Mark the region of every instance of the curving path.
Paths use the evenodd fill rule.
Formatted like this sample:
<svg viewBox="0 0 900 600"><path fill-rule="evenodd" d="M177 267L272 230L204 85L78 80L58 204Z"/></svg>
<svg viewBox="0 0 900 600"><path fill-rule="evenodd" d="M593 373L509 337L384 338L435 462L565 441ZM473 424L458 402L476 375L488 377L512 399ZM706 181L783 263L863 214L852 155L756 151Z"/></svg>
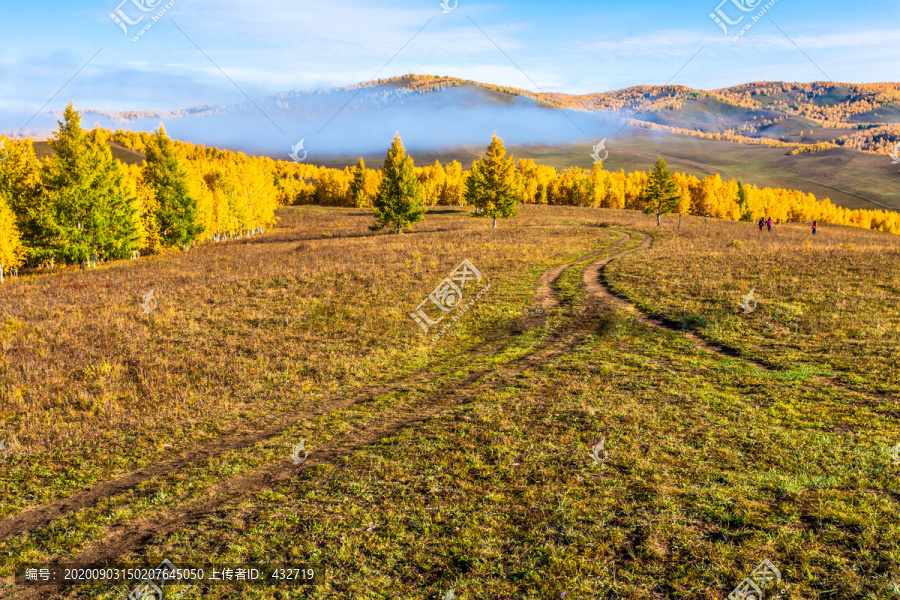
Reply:
<svg viewBox="0 0 900 600"><path fill-rule="evenodd" d="M328 463L431 418L486 391L501 389L528 369L537 367L571 350L586 337L599 315L576 315L572 320L557 328L529 354L498 367L477 371L425 394L405 408L392 407L388 413L372 419L370 428L348 434L320 447L310 447L310 457L299 467L287 459L220 483L204 491L202 497L140 517L120 531L109 531L75 557L60 562L96 565L107 563L147 547L150 543L230 505L249 494L286 482L301 469ZM435 377L424 372L426 367L413 379L396 380L384 386L373 386L339 399L329 399L313 410L278 415L278 425L256 431L232 432L198 445L176 458L101 482L92 488L63 499L28 509L18 515L0 521L0 539L25 531L29 531L67 514L92 507L102 500L116 495L147 481L231 450L249 446L280 434L297 424L393 391L407 391L416 384L426 384ZM557 307L561 304L552 285L563 273L574 265L598 256L608 255L597 264L605 264L638 248L618 250L633 237L621 232L620 239L610 246L549 270L541 277L533 302L535 306ZM49 598L59 594L56 588L25 588L13 597L20 599ZM546 322L547 313L543 312L526 320L531 328ZM494 354L497 347L480 351L477 356Z"/></svg>

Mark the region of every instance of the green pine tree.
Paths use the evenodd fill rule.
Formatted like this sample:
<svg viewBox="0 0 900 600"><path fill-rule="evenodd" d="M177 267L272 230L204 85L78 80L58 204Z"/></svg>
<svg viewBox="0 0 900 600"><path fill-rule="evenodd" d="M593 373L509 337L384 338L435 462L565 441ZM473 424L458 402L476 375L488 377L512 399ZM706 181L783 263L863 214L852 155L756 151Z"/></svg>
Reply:
<svg viewBox="0 0 900 600"><path fill-rule="evenodd" d="M641 201L645 204L645 213L656 213L658 227L660 224L660 218L662 214L668 214L674 211L681 196L677 185L668 169L665 160L659 156L649 177L648 183L641 196Z"/></svg>
<svg viewBox="0 0 900 600"><path fill-rule="evenodd" d="M398 234L402 232L402 228L424 219L425 209L420 186L414 171L414 164L412 158L407 156L398 132L396 133L382 168L382 180L373 203L374 213L377 223L369 227L374 231L378 231L389 225L396 228Z"/></svg>
<svg viewBox="0 0 900 600"><path fill-rule="evenodd" d="M124 173L118 162L114 160L109 147L102 138L87 134L80 126L81 116L70 103L64 114L64 122L59 122L59 130L48 144L55 153L42 164L41 177L46 195L45 206L38 219L35 243L46 258L74 263L92 262L97 258L126 258L138 244L135 199L130 196L124 183Z"/></svg>
<svg viewBox="0 0 900 600"><path fill-rule="evenodd" d="M366 166L362 157L360 157L357 164L352 170L352 178L350 190L352 199L356 207L362 207L366 206L365 188L366 180Z"/></svg>
<svg viewBox="0 0 900 600"><path fill-rule="evenodd" d="M485 157L475 162L466 181L465 198L468 204L475 206L478 210L475 215L493 218L493 227L497 228L497 219L517 216L516 207L521 201L521 195L518 183L518 175L512 155L507 156L503 142L494 132Z"/></svg>
<svg viewBox="0 0 900 600"><path fill-rule="evenodd" d="M196 240L204 228L197 221L197 200L190 195L187 184L187 178L177 161L174 144L166 134L164 129L161 125L151 138L145 149L145 160L143 170L143 180L155 194L156 204L154 216L160 239L164 245L187 247Z"/></svg>
<svg viewBox="0 0 900 600"><path fill-rule="evenodd" d="M753 219L752 213L750 209L748 200L741 180L739 178L738 183L738 204L741 209L741 213L740 221L751 222Z"/></svg>

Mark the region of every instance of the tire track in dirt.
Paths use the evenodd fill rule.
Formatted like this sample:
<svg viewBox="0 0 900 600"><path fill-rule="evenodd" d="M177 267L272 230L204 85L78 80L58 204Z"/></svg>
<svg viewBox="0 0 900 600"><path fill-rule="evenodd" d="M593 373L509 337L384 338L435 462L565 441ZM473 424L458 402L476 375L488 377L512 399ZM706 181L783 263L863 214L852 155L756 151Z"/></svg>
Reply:
<svg viewBox="0 0 900 600"><path fill-rule="evenodd" d="M587 330L581 330L580 335L564 334L558 337L559 341L540 352L512 362L517 364L512 368L509 363L502 368L474 373L461 382L455 391L429 395L426 401L372 419L370 428L319 448L311 448L310 456L301 467L296 466L288 459L217 485L204 492L204 497L174 508L160 514L147 515L129 525L125 531L113 533L93 544L77 556L64 562L88 566L111 563L130 553L143 550L155 540L163 538L201 519L224 509L252 493L277 486L296 476L301 469L334 462L346 455L399 433L431 418L448 409L461 404L486 391L501 389L530 367L541 365L567 352L585 337ZM16 595L16 600L52 598L58 593L54 588L35 588ZM490 375L492 381L473 386L477 381Z"/></svg>
<svg viewBox="0 0 900 600"><path fill-rule="evenodd" d="M431 371L438 362L432 362L410 374L413 378L397 378L384 384L367 387L339 399L332 399L330 394L325 394L325 404L301 411L268 415L266 419L277 418L277 425L261 429L243 429L239 426L223 433L212 440L198 443L171 459L99 482L91 488L51 502L28 508L16 515L0 520L0 540L31 530L66 514L94 506L100 501L133 488L147 481L233 450L259 443L275 436L305 420L317 418L335 410L343 409L374 397L401 390L408 387L428 383L441 374ZM494 343L475 354L476 358L494 353L502 349L503 343Z"/></svg>
<svg viewBox="0 0 900 600"><path fill-rule="evenodd" d="M614 291L604 268L612 261L604 260L593 264L584 272L584 284L587 290L597 298L604 298L630 313L641 323L677 332L689 339L697 346L707 351L728 358L738 359L754 365L760 369L769 372L784 372L780 366L747 356L738 349L722 344L709 341L690 331L683 329L679 324L669 320L648 315L635 306L628 297ZM818 383L836 388L848 393L865 396L871 400L897 400L897 398L878 392L865 391L846 386L835 378L819 375L812 375L811 379ZM651 247L653 239L649 234L637 232L643 239L641 245L632 250L645 250Z"/></svg>
<svg viewBox="0 0 900 600"><path fill-rule="evenodd" d="M548 311L558 308L560 303L553 286L562 274L574 265L601 255L616 251L628 242L631 238L627 233L617 231L620 235L620 239L615 243L604 249L552 268L543 273L538 283L538 287L532 302L532 309L526 314L525 331L529 330L545 322L548 316Z"/></svg>
<svg viewBox="0 0 900 600"><path fill-rule="evenodd" d="M116 476L98 483L91 488L45 504L28 508L16 515L0 520L0 540L31 530L70 513L93 507L102 500L124 492L145 482L195 464L233 450L253 445L276 436L301 422L318 418L332 411L344 409L370 398L402 390L411 386L426 384L442 374L433 372L436 360L408 376L381 384L368 387L336 400L326 395L324 404L311 409L268 416L277 418L278 424L267 428L250 430L235 428L206 442L200 442L173 458L154 465ZM598 251L550 269L542 275L532 304L558 306L552 285L566 269L577 263L605 253L614 252L630 238L624 233L618 242ZM474 359L497 353L507 341L501 341L474 353ZM544 323L548 316L545 312L528 317L525 329L531 329Z"/></svg>
<svg viewBox="0 0 900 600"><path fill-rule="evenodd" d="M326 395L324 404L298 412L267 415L267 419L276 418L279 424L264 429L250 430L235 428L207 442L201 442L172 459L102 481L91 488L45 504L28 508L19 514L0 520L0 540L31 530L61 516L94 506L101 500L121 493L152 479L184 468L232 450L253 445L266 440L305 420L314 419L333 411L342 409L371 398L396 391L412 385L427 383L432 378L418 377L412 380L396 380L380 386L371 386L339 399L332 400L330 395ZM419 371L426 371L429 367L424 367Z"/></svg>
<svg viewBox="0 0 900 600"><path fill-rule="evenodd" d="M589 293L595 297L611 303L617 307L625 310L634 316L636 320L644 324L678 332L692 340L696 345L710 352L751 362L760 368L768 371L775 370L777 367L742 356L740 352L732 348L709 342L669 321L648 315L640 310L625 296L617 293L613 290L604 269L611 261L605 260L590 265L585 271L583 276L584 284ZM642 237L642 241L640 245L632 249L632 251L645 250L651 248L653 237L640 231L636 233Z"/></svg>
<svg viewBox="0 0 900 600"><path fill-rule="evenodd" d="M201 442L175 458L102 481L91 488L45 504L29 508L18 514L0 521L0 540L28 531L66 514L94 506L101 500L126 491L152 479L200 462L223 453L260 442L273 436L304 419L318 417L332 410L342 408L365 398L393 391L394 387L386 386L381 388L370 388L336 402L327 402L324 406L298 413L268 415L279 420L279 425L256 431L245 431L231 430L209 442Z"/></svg>
<svg viewBox="0 0 900 600"><path fill-rule="evenodd" d="M198 443L178 456L154 465L116 476L98 483L93 487L42 505L28 508L16 515L0 520L0 540L31 530L69 513L95 506L99 501L126 491L155 478L198 463L226 452L253 445L273 437L303 421L317 418L335 410L339 410L374 397L397 391L410 386L427 383L434 378L433 372L431 377L420 376L413 379L397 379L378 386L371 386L332 401L331 395L325 395L325 404L299 412L268 415L267 419L277 418L278 424L267 428L246 430L239 426L226 432L210 441ZM487 354L499 350L501 345L496 343L482 353ZM415 373L428 372L432 364L420 369Z"/></svg>
<svg viewBox="0 0 900 600"><path fill-rule="evenodd" d="M334 441L317 450L303 463L302 468L333 462L342 457L434 417L445 410L461 404L486 391L497 390L512 384L517 377L530 368L537 367L566 353L583 341L603 315L602 304L588 303L584 312L558 328L531 353L496 367L473 372L452 386L428 393L408 407L392 410L391 414L369 420L371 427ZM112 562L129 553L140 551L151 543L231 504L253 492L272 487L290 479L301 469L288 459L216 485L205 491L203 497L158 513L144 516L132 523L123 531L110 534L93 543L76 557L64 562L88 566ZM57 588L27 588L14 597L18 600L50 598L57 593ZM617 253L601 261L604 265L639 248L631 248ZM616 251L611 247L572 262L569 266L591 257ZM633 237L622 238L615 246L620 247ZM488 381L473 386L484 377L489 377ZM604 300L602 296L590 296L592 300ZM553 280L563 273L561 268Z"/></svg>
<svg viewBox="0 0 900 600"><path fill-rule="evenodd" d="M567 263L559 265L550 269L543 274L539 281L537 291L534 298L533 305L545 310L557 307L559 305L559 301L551 286L558 280L562 273L573 265L606 253L616 251L632 238L626 233L616 231L620 234L620 238L616 243L605 249L582 257Z"/></svg>

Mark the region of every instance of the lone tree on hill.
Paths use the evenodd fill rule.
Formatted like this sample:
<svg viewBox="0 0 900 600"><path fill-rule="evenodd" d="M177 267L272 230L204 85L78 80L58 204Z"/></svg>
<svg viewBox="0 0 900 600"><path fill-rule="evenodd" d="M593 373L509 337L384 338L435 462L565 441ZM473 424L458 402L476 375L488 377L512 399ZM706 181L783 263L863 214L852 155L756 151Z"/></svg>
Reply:
<svg viewBox="0 0 900 600"><path fill-rule="evenodd" d="M177 162L174 144L166 134L164 129L161 125L151 138L145 149L145 161L143 169L143 179L154 192L156 201L156 208L154 216L158 230L162 232L162 242L167 245L178 245L184 248L195 242L203 228L196 223L197 200L191 197L188 190L186 175Z"/></svg>
<svg viewBox="0 0 900 600"><path fill-rule="evenodd" d="M373 203L374 213L377 223L369 228L374 231L379 231L388 225L395 226L398 234L402 233L402 228L424 219L425 210L419 183L415 173L413 159L406 154L399 133L396 133L382 168L382 180Z"/></svg>
<svg viewBox="0 0 900 600"><path fill-rule="evenodd" d="M352 177L350 185L350 191L351 197L356 207L364 207L366 204L366 195L365 191L366 183L366 166L362 157L360 157L357 164L351 171Z"/></svg>
<svg viewBox="0 0 900 600"><path fill-rule="evenodd" d="M485 157L475 162L466 181L465 198L468 203L479 209L475 216L493 217L493 227L497 228L497 219L517 216L516 207L522 199L518 183L518 175L512 155L507 156L503 141L494 132Z"/></svg>
<svg viewBox="0 0 900 600"><path fill-rule="evenodd" d="M740 221L747 222L751 222L753 219L752 214L744 187L741 180L738 178L738 188L737 193L739 206L742 212L740 219Z"/></svg>
<svg viewBox="0 0 900 600"><path fill-rule="evenodd" d="M660 224L660 216L674 211L681 196L677 185L668 169L665 160L659 156L649 177L648 183L641 196L641 200L645 205L645 213L656 213L658 227Z"/></svg>

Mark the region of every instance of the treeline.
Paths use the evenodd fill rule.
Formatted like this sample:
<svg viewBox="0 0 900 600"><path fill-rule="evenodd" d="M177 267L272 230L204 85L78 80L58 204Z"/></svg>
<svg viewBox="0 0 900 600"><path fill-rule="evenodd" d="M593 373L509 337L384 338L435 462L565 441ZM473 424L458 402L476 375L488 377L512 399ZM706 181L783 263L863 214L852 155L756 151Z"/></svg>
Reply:
<svg viewBox="0 0 900 600"><path fill-rule="evenodd" d="M893 152L896 145L896 140L900 140L900 124L891 124L877 127L867 127L865 130L841 137L836 142L844 146L864 152L883 154L889 154Z"/></svg>
<svg viewBox="0 0 900 600"><path fill-rule="evenodd" d="M790 115L798 115L825 122L837 123L846 121L853 116L879 109L884 106L894 104L900 101L900 83L876 83L864 84L824 82L811 83L761 82L745 84L716 91L722 97L739 106L755 109L779 109ZM849 99L837 103L817 101L817 98L827 96L836 92L840 95L844 95ZM765 98L765 103L760 102L757 97Z"/></svg>
<svg viewBox="0 0 900 600"><path fill-rule="evenodd" d="M305 164L279 161L274 168L278 179L279 198L284 205L316 205L346 207L371 207L383 178L383 168L375 170L367 167L362 157L353 168L335 169ZM431 205L465 205L463 188L468 172L463 170L461 163L454 160L444 166L438 161L431 165L414 168L422 202Z"/></svg>
<svg viewBox="0 0 900 600"><path fill-rule="evenodd" d="M880 210L852 210L836 206L828 198L820 200L801 191L744 184L738 180L723 180L718 174L701 179L684 173L671 174L680 194L672 212L734 220L756 221L760 216L783 222L801 222L812 221L860 227L900 234L900 213ZM537 164L531 159L508 158L515 165L513 182L519 203L647 210L646 190L651 173L638 171L625 174L625 170L608 171L597 161L590 170L572 166L560 171L552 167ZM381 172L366 167L361 158L355 167L338 169L288 163L277 164L282 197L287 203L353 207L372 207L381 182ZM468 205L466 191L470 170L464 170L458 161L444 165L436 161L430 165L413 168L423 203L433 205Z"/></svg>
<svg viewBox="0 0 900 600"><path fill-rule="evenodd" d="M741 132L755 132L759 128L754 125L745 125L737 129L730 129L720 133L712 133L649 122L633 120L631 126L635 128L662 131L707 139L752 145L761 145L775 147L800 147L799 143L785 142L778 139L763 137L752 137L741 135Z"/></svg>
<svg viewBox="0 0 900 600"><path fill-rule="evenodd" d="M634 113L659 112L666 109L678 109L684 107L686 101L713 98L733 106L762 111L780 110L787 115L803 116L817 121L822 125L845 122L854 116L900 102L900 83L874 83L866 84L823 82L809 83L771 82L754 82L716 90L697 90L679 85L651 86L647 85L635 86L620 90L580 95L557 93L534 93L523 89L486 84L481 82L450 77L408 74L403 76L376 80L340 89L347 90L385 85L399 85L413 91L424 92L465 85L472 85L517 96L532 98L549 106L582 110L627 110ZM846 100L835 103L819 99L828 95L845 96Z"/></svg>
<svg viewBox="0 0 900 600"><path fill-rule="evenodd" d="M275 224L274 211L282 202L275 172L277 161L267 157L249 157L241 153L174 141L173 148L179 171L187 187L188 196L196 202L196 213L193 220L199 232L192 242L201 237L214 241L249 236ZM133 132L120 130L110 135L109 140L143 153L148 160L152 155L147 152L154 147L154 140L160 133ZM133 182L140 186L142 181L141 168L132 165ZM154 194L145 189L145 205L152 206ZM151 252L159 249L148 246Z"/></svg>
<svg viewBox="0 0 900 600"><path fill-rule="evenodd" d="M57 132L49 142L53 154L42 161L37 158L31 141L3 139L8 154L0 163L0 279L22 266L33 268L73 263L92 268L104 260L134 258L146 253L160 253L179 248L186 251L204 236L215 241L262 232L275 223L274 211L279 199L274 160L171 141L162 127L154 133L112 132L99 128L89 132L80 127L81 115L69 104ZM143 165L125 165L112 157L109 140L144 153Z"/></svg>
<svg viewBox="0 0 900 600"><path fill-rule="evenodd" d="M245 155L171 140L162 128L154 133L112 132L98 128L88 132L81 128L79 114L70 104L50 145L53 155L39 161L30 141L3 139L8 153L0 163L0 279L24 264L31 268L61 264L96 266L97 262L189 248L203 238L216 241L259 233L276 222L274 214L277 205L316 205L373 208L377 228L390 227L399 230L423 218L426 205L472 205L476 215L495 219L513 216L518 203L641 210L659 215L673 213L750 221L765 217L784 222L813 221L856 226L900 234L900 213L870 210L849 210L796 190L761 188L715 175L701 179L681 173L670 174L661 159L652 172L607 171L599 160L589 169L571 167L561 170L507 154L501 139L494 135L484 157L467 170L457 161L415 167L397 135L381 168L368 168L361 157L353 168L336 169ZM143 165L124 165L113 158L108 141L144 153Z"/></svg>

